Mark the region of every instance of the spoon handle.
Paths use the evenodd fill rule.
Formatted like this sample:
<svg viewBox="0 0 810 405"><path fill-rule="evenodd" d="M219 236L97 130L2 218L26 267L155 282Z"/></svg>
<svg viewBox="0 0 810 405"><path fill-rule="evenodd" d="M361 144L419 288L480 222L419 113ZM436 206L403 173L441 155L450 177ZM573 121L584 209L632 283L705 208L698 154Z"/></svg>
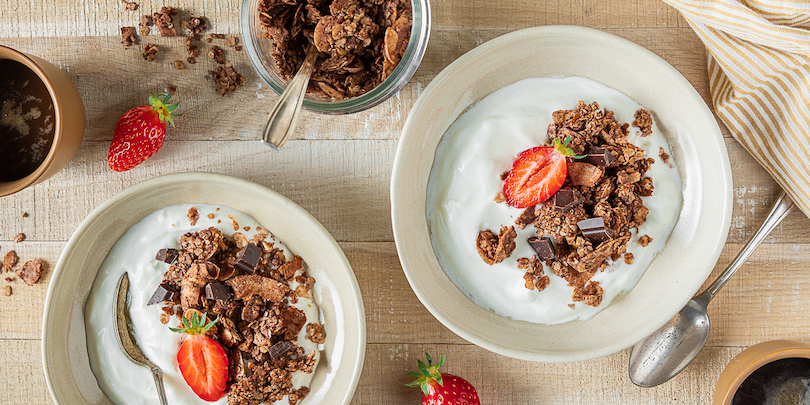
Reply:
<svg viewBox="0 0 810 405"><path fill-rule="evenodd" d="M152 373L157 389L157 391L160 402L161 405L168 405L165 392L163 380L163 374L160 368L156 367L151 368Z"/></svg>
<svg viewBox="0 0 810 405"><path fill-rule="evenodd" d="M289 83L268 117L263 130L262 140L277 150L283 146L294 132L297 122L310 77L313 71L318 52L314 44L311 44L301 68Z"/></svg>
<svg viewBox="0 0 810 405"><path fill-rule="evenodd" d="M734 260L730 263L726 269L711 285L707 290L694 299L698 302L705 307L711 300L749 257L753 252L778 224L794 209L795 205L788 195L782 190L769 214L759 229L743 249L738 254Z"/></svg>

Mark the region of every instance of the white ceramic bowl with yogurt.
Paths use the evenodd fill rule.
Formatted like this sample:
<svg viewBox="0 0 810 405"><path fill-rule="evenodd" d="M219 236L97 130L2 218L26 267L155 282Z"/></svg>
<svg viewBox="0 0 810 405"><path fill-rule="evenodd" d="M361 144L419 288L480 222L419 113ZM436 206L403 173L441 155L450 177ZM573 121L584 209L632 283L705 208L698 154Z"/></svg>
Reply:
<svg viewBox="0 0 810 405"><path fill-rule="evenodd" d="M98 277L102 277L99 286L103 290L107 284L116 285L118 271L104 273L102 264L113 246L129 229L156 211L180 204L207 204L218 207L230 207L241 226L248 225L248 216L267 229L291 251L302 257L309 272L316 280L313 291L316 303L321 312L326 339L318 366L312 375L311 392L300 404L349 404L361 373L365 351L365 316L358 285L347 259L337 244L320 223L293 202L273 191L257 184L227 176L203 173L188 173L159 177L139 184L121 192L95 209L79 226L68 242L55 268L47 295L43 320L42 353L46 381L55 403L64 405L113 404L101 389L91 368L85 324L85 307L89 298L106 300L104 293L91 295L91 288ZM93 341L106 347L97 352L112 355L116 353L110 339L101 336ZM124 373L145 371L124 362L121 366ZM183 396L183 386L178 382L174 388L176 396ZM145 353L161 353L161 347L143 348ZM207 211L201 210L198 225L205 223ZM221 225L230 226L226 216ZM134 399L131 403L152 403ZM119 395L129 395L125 389ZM148 287L153 292L156 284ZM148 307L145 313L156 308Z"/></svg>
<svg viewBox="0 0 810 405"><path fill-rule="evenodd" d="M649 51L626 40L592 29L568 26L547 26L513 32L476 47L443 70L422 93L406 121L398 147L391 182L392 221L395 239L402 267L416 296L439 321L465 339L486 349L508 356L532 361L557 362L580 361L612 354L635 344L665 323L691 298L709 275L722 249L729 228L731 211L731 173L724 141L714 117L698 93L677 70ZM545 78L584 77L616 90L650 111L669 147L681 181L682 206L671 234L634 287L628 292L619 294L600 312L586 320L562 319L563 323L548 325L503 316L474 302L447 275L434 249L428 215L428 184L441 138L459 117L478 101L498 90L524 79ZM604 108L615 109L595 97L577 97L587 102L596 101ZM474 234L461 242L473 246ZM554 109L571 109L575 106L565 104ZM544 123L537 122L539 132L545 130Z"/></svg>

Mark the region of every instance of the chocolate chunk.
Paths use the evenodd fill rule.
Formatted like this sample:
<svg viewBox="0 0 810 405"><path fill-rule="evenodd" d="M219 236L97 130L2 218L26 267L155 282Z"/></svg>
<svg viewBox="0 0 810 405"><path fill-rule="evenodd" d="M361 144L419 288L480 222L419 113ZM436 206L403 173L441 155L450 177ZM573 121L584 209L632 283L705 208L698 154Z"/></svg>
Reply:
<svg viewBox="0 0 810 405"><path fill-rule="evenodd" d="M295 346L294 344L286 340L282 340L270 347L269 352L270 356L275 359L279 359L283 355L293 349Z"/></svg>
<svg viewBox="0 0 810 405"><path fill-rule="evenodd" d="M205 297L210 300L226 301L231 299L232 295L230 291L230 288L223 284L207 284L205 287Z"/></svg>
<svg viewBox="0 0 810 405"><path fill-rule="evenodd" d="M170 264L175 263L178 257L178 250L170 248L163 248L165 249L160 249L156 255L155 260L164 262Z"/></svg>
<svg viewBox="0 0 810 405"><path fill-rule="evenodd" d="M166 301L174 301L177 296L177 290L173 287L166 283L161 283L158 287L150 299L147 305L151 305L159 303Z"/></svg>
<svg viewBox="0 0 810 405"><path fill-rule="evenodd" d="M552 260L556 258L556 253L553 245L550 238L546 237L541 238L535 237L528 238L528 242L532 248L536 253L539 259L543 261Z"/></svg>
<svg viewBox="0 0 810 405"><path fill-rule="evenodd" d="M254 274L262 254L261 248L253 244L248 244L239 252L235 266L236 266L246 272Z"/></svg>
<svg viewBox="0 0 810 405"><path fill-rule="evenodd" d="M572 189L559 189L554 195L554 211L560 213L566 213L578 205L583 201L583 195L578 190Z"/></svg>
<svg viewBox="0 0 810 405"><path fill-rule="evenodd" d="M585 159L586 162L594 165L600 168L609 167L614 162L615 158L610 152L610 151L604 148L590 148L587 152L587 156Z"/></svg>
<svg viewBox="0 0 810 405"><path fill-rule="evenodd" d="M583 220L578 222L577 225L583 233L583 236L595 243L599 243L613 239L613 231L605 225L603 218L598 217Z"/></svg>

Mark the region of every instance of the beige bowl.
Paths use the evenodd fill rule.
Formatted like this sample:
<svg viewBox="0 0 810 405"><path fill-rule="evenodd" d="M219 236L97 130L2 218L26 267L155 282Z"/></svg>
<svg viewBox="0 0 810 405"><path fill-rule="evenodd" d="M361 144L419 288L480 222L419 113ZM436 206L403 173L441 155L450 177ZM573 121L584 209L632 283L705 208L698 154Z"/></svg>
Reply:
<svg viewBox="0 0 810 405"><path fill-rule="evenodd" d="M779 340L760 343L750 347L739 354L729 363L721 374L716 385L713 398L713 405L730 405L738 389L745 380L754 372L765 365L775 361L790 358L803 358L810 359L810 345L800 342Z"/></svg>
<svg viewBox="0 0 810 405"><path fill-rule="evenodd" d="M312 391L301 404L347 404L351 400L361 372L365 353L365 324L364 309L356 279L348 261L335 241L317 220L293 202L268 188L243 180L221 175L202 173L187 173L160 177L143 182L119 193L98 207L81 223L68 242L54 270L47 295L43 323L42 349L44 370L50 393L56 403L65 405L110 404L109 400L99 388L90 367L87 351L83 311L97 272L110 249L126 230L154 211L168 206L185 203L203 203L227 206L248 214L273 233L293 252L302 257L310 268L322 269L327 278L319 277L316 282L326 286L316 301L324 316L326 337L325 348L311 384Z"/></svg>
<svg viewBox="0 0 810 405"><path fill-rule="evenodd" d="M0 181L0 197L17 192L29 186L40 183L58 172L67 165L79 149L85 131L85 112L81 97L75 85L67 75L54 65L38 57L22 53L10 48L0 45L0 60L13 60L23 64L34 72L44 83L50 95L55 110L54 138L50 151L40 166L33 172L25 177L18 180L6 182Z"/></svg>
<svg viewBox="0 0 810 405"><path fill-rule="evenodd" d="M405 124L398 146L391 182L392 223L397 249L405 273L417 297L439 321L466 340L499 354L532 361L555 362L579 361L608 355L633 345L660 327L685 305L712 271L726 239L731 215L732 179L725 144L715 119L697 92L677 70L649 51L631 42L593 29L565 26L548 26L517 31L490 41L465 54L442 71L420 95ZM637 285L627 294L616 298L608 307L591 319L550 326L512 320L476 305L453 284L442 269L432 248L426 214L427 185L437 146L444 132L467 107L499 88L526 78L545 76L582 76L601 82L626 94L650 110L669 143L683 182L683 209L664 250L659 253Z"/></svg>

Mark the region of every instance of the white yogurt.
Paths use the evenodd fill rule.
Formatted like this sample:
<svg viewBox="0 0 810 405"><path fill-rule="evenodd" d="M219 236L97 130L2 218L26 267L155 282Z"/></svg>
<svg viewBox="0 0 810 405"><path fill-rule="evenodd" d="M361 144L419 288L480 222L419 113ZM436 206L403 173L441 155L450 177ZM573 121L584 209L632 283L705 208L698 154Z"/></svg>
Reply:
<svg viewBox="0 0 810 405"><path fill-rule="evenodd" d="M554 324L588 319L609 305L616 296L634 286L655 256L663 247L678 218L682 202L680 177L677 170L660 160L659 146L671 155L670 148L655 124L652 135L640 138L638 129L631 126L627 139L656 161L645 174L653 179L654 193L642 199L649 210L646 221L632 237L626 250L634 255L634 263L628 266L622 259L592 277L605 290L601 306L593 307L572 300L572 289L564 278L555 276L547 266L544 271L550 278L550 285L541 292L524 288L524 270L517 269L517 259L535 255L526 240L536 234L533 225L522 230L515 226L517 247L510 257L490 267L479 257L475 241L479 230L489 229L497 234L502 225L511 226L523 210L492 201L504 185L499 176L510 169L515 158L522 151L548 142L546 131L554 111L575 108L577 101L597 101L601 108L613 111L618 123L632 123L636 111L643 107L622 93L593 80L579 77L526 79L499 89L478 102L452 124L440 141L430 176L426 208L433 246L442 267L454 284L475 303L502 316L542 324ZM637 243L638 236L647 234L654 240L645 248Z"/></svg>
<svg viewBox="0 0 810 405"><path fill-rule="evenodd" d="M158 402L155 384L149 370L131 363L117 344L114 322L113 299L118 280L127 271L130 283L129 309L136 341L147 358L163 370L167 403L179 405L206 404L227 405L227 394L215 402L202 401L189 387L180 372L175 359L184 335L170 331L169 327L177 327L180 321L174 316L167 325L160 324L161 305L146 305L168 269L168 264L154 260L155 255L160 248L179 248L180 235L214 226L221 230L224 235L232 237L235 232L229 214L238 222L241 233L251 240L260 225L250 216L230 208L203 204L187 204L168 207L154 212L130 228L113 246L99 270L85 308L85 323L90 364L100 387L114 404L154 404ZM299 333L297 345L304 348L306 354L315 351L316 363L321 359L318 345L306 338L306 324L319 321L319 311L314 301L300 296L295 306L306 314L307 322ZM314 373L299 372L293 374L293 388L309 386ZM200 218L193 227L186 214L192 206L197 208ZM271 234L267 241L273 241L275 246L283 250L288 261L293 255ZM273 404L287 404L287 396ZM290 285L293 290L299 285L294 281ZM210 213L214 214L213 220L206 217ZM248 232L243 227L251 227Z"/></svg>

